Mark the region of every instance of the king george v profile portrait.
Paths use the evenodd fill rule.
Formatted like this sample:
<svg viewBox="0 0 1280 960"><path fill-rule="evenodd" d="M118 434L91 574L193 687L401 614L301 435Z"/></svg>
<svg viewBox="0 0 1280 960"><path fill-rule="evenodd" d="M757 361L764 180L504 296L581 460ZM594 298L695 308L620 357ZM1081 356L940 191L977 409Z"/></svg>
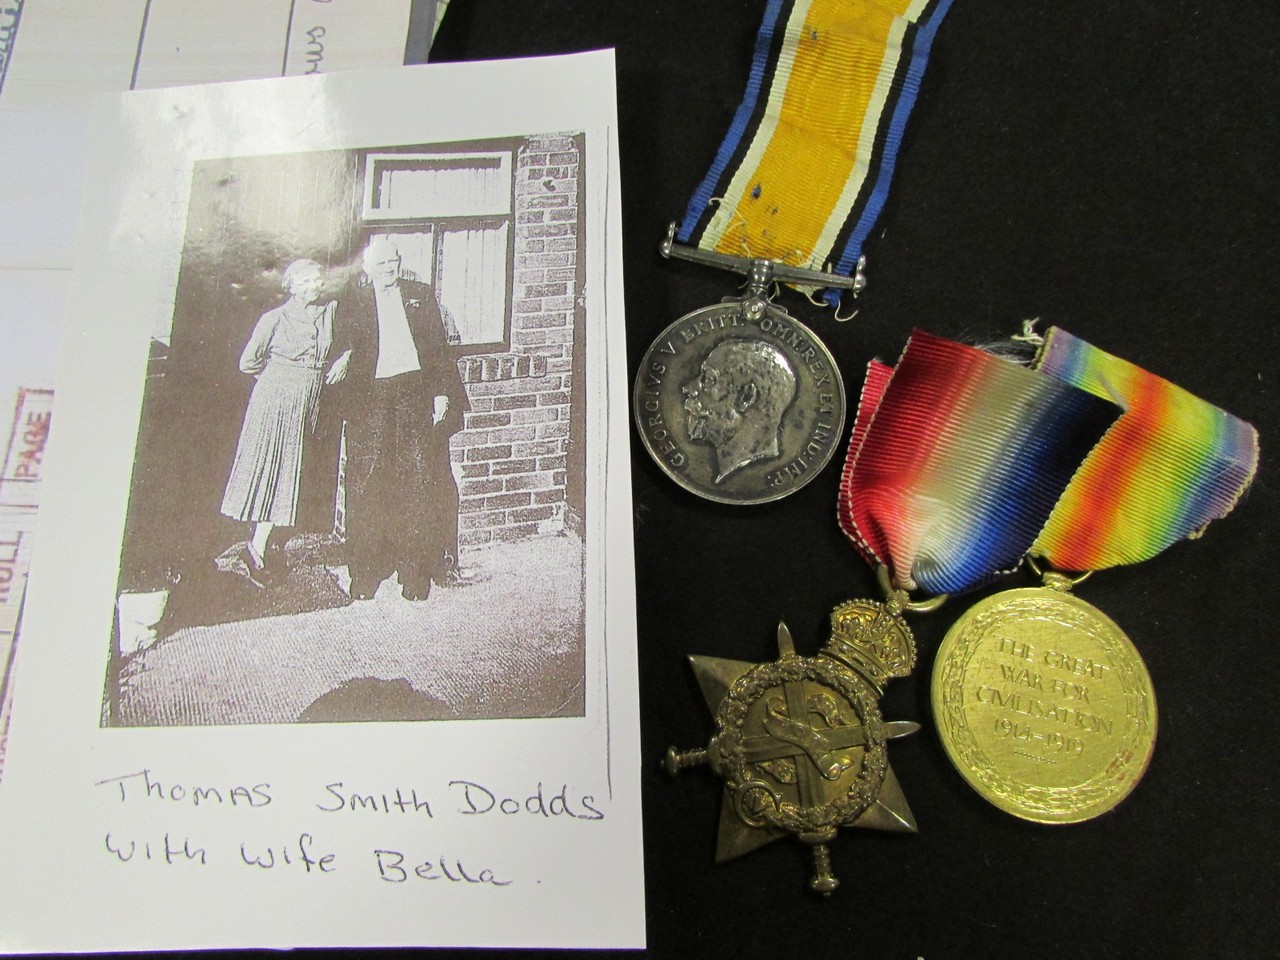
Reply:
<svg viewBox="0 0 1280 960"><path fill-rule="evenodd" d="M732 338L723 341L710 350L701 365L699 376L682 387L685 396L686 428L690 440L708 443L714 448L717 460L716 484L749 464L779 456L779 434L783 417L797 394L797 377L790 362L780 349L759 339Z"/></svg>

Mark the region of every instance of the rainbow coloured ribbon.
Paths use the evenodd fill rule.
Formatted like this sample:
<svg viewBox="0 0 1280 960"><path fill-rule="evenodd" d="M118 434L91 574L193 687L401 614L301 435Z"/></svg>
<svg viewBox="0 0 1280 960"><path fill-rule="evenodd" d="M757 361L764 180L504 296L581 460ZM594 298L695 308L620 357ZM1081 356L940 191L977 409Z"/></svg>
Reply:
<svg viewBox="0 0 1280 960"><path fill-rule="evenodd" d="M1120 415L1119 406L1074 385L974 348L915 330L895 368L873 363L860 403L837 500L841 527L872 565L886 564L897 587L934 594L959 593L980 587L1021 561L1081 464Z"/></svg>
<svg viewBox="0 0 1280 960"><path fill-rule="evenodd" d="M1255 427L1150 372L1103 351L1059 328L1050 328L1034 364L1039 371L1121 405L1125 413L1090 455L1058 503L1030 551L1062 570L1087 571L1146 560L1180 540L1195 536L1205 525L1230 513L1251 482L1258 466L1259 440Z"/></svg>
<svg viewBox="0 0 1280 960"><path fill-rule="evenodd" d="M1254 427L1163 379L1053 327L1030 368L916 330L896 368L872 362L859 406L837 501L841 527L871 564L886 563L899 587L954 594L975 589L1032 552L1060 569L1081 571L1146 560L1233 510L1257 471L1259 443ZM1081 405L1082 394L1095 402Z"/></svg>
<svg viewBox="0 0 1280 960"><path fill-rule="evenodd" d="M863 244L885 203L907 119L914 105L936 31L953 0L770 0L757 38L747 90L707 176L693 193L676 239L708 251L763 259L851 276L858 266ZM841 291L826 290L823 297L834 306Z"/></svg>

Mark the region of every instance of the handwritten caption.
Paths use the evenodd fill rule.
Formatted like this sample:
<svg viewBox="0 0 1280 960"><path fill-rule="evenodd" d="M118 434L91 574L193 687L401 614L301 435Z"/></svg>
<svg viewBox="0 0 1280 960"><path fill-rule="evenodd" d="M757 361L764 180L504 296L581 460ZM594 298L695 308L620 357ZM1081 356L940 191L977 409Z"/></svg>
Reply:
<svg viewBox="0 0 1280 960"><path fill-rule="evenodd" d="M350 869L361 870L378 882L393 884L428 881L506 888L517 881L496 865L469 862L465 856L437 854L429 856L388 846L370 845L363 856L354 858L322 844L318 830L302 830L282 843L268 843L247 839L206 843L197 838L161 830L146 837L108 829L103 840L103 854L120 864L202 869L218 862L232 862L252 871L291 871L319 877ZM553 787L538 781L531 790L502 790L469 779L452 779L437 793L400 785L374 791L358 789L339 779L323 784L304 802L317 819L414 817L431 821L453 818L532 819L590 823L605 820L604 804L564 783ZM94 789L110 792L119 803L135 807L259 810L279 801L271 783L235 784L182 783L164 779L149 768L96 781Z"/></svg>
<svg viewBox="0 0 1280 960"><path fill-rule="evenodd" d="M325 44L324 39L329 29L325 25L316 23L305 30L306 41L303 50L306 66L304 74L308 75L321 73L325 57ZM311 6L318 4L330 4L333 0L311 0Z"/></svg>
<svg viewBox="0 0 1280 960"><path fill-rule="evenodd" d="M11 58L22 11L22 0L10 0L0 4L0 89L3 89L3 81L8 64Z"/></svg>

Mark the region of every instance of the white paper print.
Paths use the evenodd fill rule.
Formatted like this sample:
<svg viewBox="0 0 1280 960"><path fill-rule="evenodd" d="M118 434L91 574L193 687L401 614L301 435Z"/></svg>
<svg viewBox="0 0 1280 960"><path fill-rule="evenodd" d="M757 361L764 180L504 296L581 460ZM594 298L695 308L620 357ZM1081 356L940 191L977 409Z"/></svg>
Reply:
<svg viewBox="0 0 1280 960"><path fill-rule="evenodd" d="M31 569L0 818L0 949L22 952L238 947L429 945L635 947L644 945L633 576L612 53L561 58L412 68L129 94L96 117L92 164L100 172L81 237L42 498L41 543Z"/></svg>

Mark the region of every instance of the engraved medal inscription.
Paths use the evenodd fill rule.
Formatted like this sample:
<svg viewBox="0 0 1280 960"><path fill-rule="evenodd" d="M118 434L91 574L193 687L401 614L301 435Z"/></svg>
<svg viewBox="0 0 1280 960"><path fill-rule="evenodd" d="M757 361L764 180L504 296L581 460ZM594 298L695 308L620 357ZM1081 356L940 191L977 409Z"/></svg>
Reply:
<svg viewBox="0 0 1280 960"><path fill-rule="evenodd" d="M1048 587L1007 591L980 602L965 613L945 637L935 662L931 696L939 735L953 763L974 789L1000 809L1025 819L1046 823L1080 822L1110 810L1132 791L1147 767L1155 741L1156 707L1150 678L1136 649L1116 624L1095 608L1071 595Z"/></svg>

